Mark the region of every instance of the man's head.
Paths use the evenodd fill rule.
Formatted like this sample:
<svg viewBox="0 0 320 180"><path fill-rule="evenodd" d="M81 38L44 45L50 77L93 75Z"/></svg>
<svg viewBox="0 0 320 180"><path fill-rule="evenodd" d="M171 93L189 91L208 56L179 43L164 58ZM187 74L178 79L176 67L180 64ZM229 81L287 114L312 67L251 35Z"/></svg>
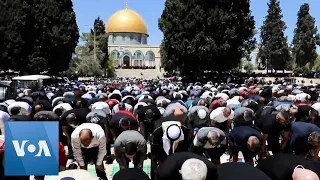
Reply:
<svg viewBox="0 0 320 180"><path fill-rule="evenodd" d="M314 119L319 116L319 115L318 111L312 108L313 109L309 110L309 117L312 119Z"/></svg>
<svg viewBox="0 0 320 180"><path fill-rule="evenodd" d="M309 144L310 144L315 147L316 147L320 146L320 132L315 131L313 132L309 135L308 140Z"/></svg>
<svg viewBox="0 0 320 180"><path fill-rule="evenodd" d="M199 119L204 120L207 116L207 112L203 109L199 109L197 112L197 115Z"/></svg>
<svg viewBox="0 0 320 180"><path fill-rule="evenodd" d="M61 107L56 109L55 109L54 113L58 116L61 116L63 113L64 109Z"/></svg>
<svg viewBox="0 0 320 180"><path fill-rule="evenodd" d="M226 116L226 118L230 116L232 111L231 112L231 108L227 107L226 106L223 110L223 114L225 118Z"/></svg>
<svg viewBox="0 0 320 180"><path fill-rule="evenodd" d="M297 107L295 106L291 106L289 109L289 114L291 119L293 119L298 111Z"/></svg>
<svg viewBox="0 0 320 180"><path fill-rule="evenodd" d="M146 120L153 120L154 114L153 110L151 109L147 109L145 113Z"/></svg>
<svg viewBox="0 0 320 180"><path fill-rule="evenodd" d="M201 99L200 101L199 99L198 105L203 106L207 106L207 103L205 99Z"/></svg>
<svg viewBox="0 0 320 180"><path fill-rule="evenodd" d="M75 128L78 124L76 116L74 113L69 113L71 114L67 115L66 119L68 123L70 126Z"/></svg>
<svg viewBox="0 0 320 180"><path fill-rule="evenodd" d="M244 120L248 122L253 121L254 116L254 112L249 110L245 110L247 111L244 111L243 117L244 115Z"/></svg>
<svg viewBox="0 0 320 180"><path fill-rule="evenodd" d="M248 149L252 152L259 152L261 149L261 141L255 136L251 136L248 138L247 145Z"/></svg>
<svg viewBox="0 0 320 180"><path fill-rule="evenodd" d="M202 161L198 159L192 158L187 160L183 163L183 164L180 171L179 171L182 177L182 180L205 180L207 176L207 172L208 170L206 164Z"/></svg>
<svg viewBox="0 0 320 180"><path fill-rule="evenodd" d="M260 97L259 100L259 102L261 105L265 105L266 101L264 97Z"/></svg>
<svg viewBox="0 0 320 180"><path fill-rule="evenodd" d="M288 125L289 123L290 125L290 117L289 112L285 111L281 111L277 113L276 117L276 121L280 124L284 126Z"/></svg>
<svg viewBox="0 0 320 180"><path fill-rule="evenodd" d="M127 118L123 118L121 119L120 119L119 123L120 127L124 130L129 130L130 128L130 120Z"/></svg>
<svg viewBox="0 0 320 180"><path fill-rule="evenodd" d="M40 104L36 105L35 105L34 109L36 113L37 112L42 111L43 110L43 106Z"/></svg>
<svg viewBox="0 0 320 180"><path fill-rule="evenodd" d="M219 133L216 131L209 131L207 135L208 140L209 144L210 144L214 146L218 146L220 142L219 141Z"/></svg>
<svg viewBox="0 0 320 180"><path fill-rule="evenodd" d="M165 108L169 105L168 101L167 100L163 100L161 103L162 107Z"/></svg>
<svg viewBox="0 0 320 180"><path fill-rule="evenodd" d="M100 95L99 97L99 101L102 101L103 102L107 99L104 95Z"/></svg>
<svg viewBox="0 0 320 180"><path fill-rule="evenodd" d="M292 177L293 180L319 180L319 179L318 175L314 172L310 170L306 169L304 169L304 167L300 165L296 167L293 172Z"/></svg>
<svg viewBox="0 0 320 180"><path fill-rule="evenodd" d="M19 106L15 106L11 108L11 113L14 117L14 115L18 115L20 113L21 107Z"/></svg>
<svg viewBox="0 0 320 180"><path fill-rule="evenodd" d="M137 145L134 143L127 143L124 148L125 156L130 159L131 159L136 155L137 151Z"/></svg>
<svg viewBox="0 0 320 180"><path fill-rule="evenodd" d="M94 137L93 138L92 131L89 129L84 129L80 131L79 136L81 144L85 147L88 147L89 146L91 142Z"/></svg>
<svg viewBox="0 0 320 180"><path fill-rule="evenodd" d="M173 115L177 117L179 117L177 118L181 121L183 121L185 117L185 113L183 111L181 107L177 106L173 111Z"/></svg>

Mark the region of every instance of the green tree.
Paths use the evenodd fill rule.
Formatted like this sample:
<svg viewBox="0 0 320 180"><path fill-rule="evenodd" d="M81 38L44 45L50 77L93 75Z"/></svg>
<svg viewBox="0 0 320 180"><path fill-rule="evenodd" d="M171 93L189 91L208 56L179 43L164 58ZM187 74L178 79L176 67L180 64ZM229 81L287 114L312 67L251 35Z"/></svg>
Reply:
<svg viewBox="0 0 320 180"><path fill-rule="evenodd" d="M252 62L247 60L246 60L242 62L243 66L243 69L248 73L252 73L254 69L254 66Z"/></svg>
<svg viewBox="0 0 320 180"><path fill-rule="evenodd" d="M317 72L320 72L320 56L318 56L315 61L313 67L312 71L313 70Z"/></svg>
<svg viewBox="0 0 320 180"><path fill-rule="evenodd" d="M318 33L317 32L317 28L315 24L315 18L311 16L310 11L309 13L310 8L308 3L304 3L306 4L301 5L299 12L297 13L298 19L297 17L297 22L296 24L297 26L294 31L294 36L292 44L293 44L293 51L292 51L294 58L295 62L299 68L300 67L305 66L308 62L312 67L312 65L318 56L316 49L316 45L320 45L320 37Z"/></svg>
<svg viewBox="0 0 320 180"><path fill-rule="evenodd" d="M253 37L254 33L254 20L250 10L250 2L246 0L233 0L219 1L214 3L203 0L167 0L165 4L165 8L159 20L159 27L164 35L163 45L161 47L161 51L166 54L164 61L173 61L168 63L162 61L162 65L173 64L181 71L182 75L189 77L194 73L199 77L204 70L228 70L237 66L242 58L247 55L254 49L255 41Z"/></svg>
<svg viewBox="0 0 320 180"><path fill-rule="evenodd" d="M109 56L108 66L106 70L107 76L108 77L115 77L116 76L114 64L114 60L112 56Z"/></svg>
<svg viewBox="0 0 320 180"><path fill-rule="evenodd" d="M160 46L160 50L161 62L161 67L164 68L165 71L172 72L174 69L175 71L174 63L171 59L170 60L167 54L166 48L164 43L162 42Z"/></svg>
<svg viewBox="0 0 320 180"><path fill-rule="evenodd" d="M105 31L105 25L103 21L102 21L99 16L94 22L94 26L95 32L92 28L91 33L93 37L95 33L96 39L96 45L102 52L103 54L104 55L99 57L99 62L104 72L104 74L106 74L108 66L109 59L108 46L108 36L106 32Z"/></svg>
<svg viewBox="0 0 320 180"><path fill-rule="evenodd" d="M280 6L279 0L270 0L268 4L269 9L268 10L268 14L265 18L265 20L261 29L260 37L261 39L261 44L259 45L259 49L258 56L260 60L261 65L267 67L271 67L276 70L285 70L288 64L292 63L292 61L287 41L287 37L285 37L284 32L286 28L285 22L281 19L283 18Z"/></svg>
<svg viewBox="0 0 320 180"><path fill-rule="evenodd" d="M0 14L0 19L5 19L4 23L0 24L0 29L4 29L5 36L2 43L6 44L5 48L0 48L0 60L2 68L18 70L22 73L39 73L45 71L49 71L49 73L54 74L67 70L73 53L79 38L78 28L76 23L75 14L73 10L73 5L71 0L50 0L42 1L30 0L26 1L22 0L2 0L7 7Z"/></svg>
<svg viewBox="0 0 320 180"><path fill-rule="evenodd" d="M106 73L108 77L113 77L115 74L114 64L113 59L108 57L108 66L104 68L101 67L101 59L107 55L100 49L98 43L96 46L96 52L94 57L93 40L93 36L95 36L91 33L84 33L81 37L82 41L86 42L85 43L84 45L79 45L76 49L77 60L74 65L75 66L70 66L69 72L70 71L72 71L74 75L75 73L84 76L95 76L99 77L105 75Z"/></svg>

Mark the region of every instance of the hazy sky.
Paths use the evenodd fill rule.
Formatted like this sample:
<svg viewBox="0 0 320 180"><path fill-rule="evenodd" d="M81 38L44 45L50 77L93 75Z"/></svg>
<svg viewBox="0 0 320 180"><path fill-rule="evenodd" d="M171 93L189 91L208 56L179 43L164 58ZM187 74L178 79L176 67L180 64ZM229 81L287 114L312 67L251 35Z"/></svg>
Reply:
<svg viewBox="0 0 320 180"><path fill-rule="evenodd" d="M121 9L125 8L126 1L124 0L74 0L74 9L76 13L78 25L81 33L84 32L88 32L93 25L94 19L98 17L98 16L106 22L111 15L117 11ZM161 31L158 28L158 19L161 15L164 8L165 0L128 0L128 7L132 9L141 15L145 21L147 25L149 36L148 43L151 45L159 45L161 42L163 36ZM282 0L280 1L283 14L283 18L287 25L286 35L287 35L289 39L289 43L291 43L295 26L297 19L297 13L301 4L306 3L310 4L311 13L316 19L318 28L320 25L320 0ZM263 23L264 19L267 14L267 2L270 0L251 0L251 7L252 13L255 18L256 24L256 29L260 28Z"/></svg>

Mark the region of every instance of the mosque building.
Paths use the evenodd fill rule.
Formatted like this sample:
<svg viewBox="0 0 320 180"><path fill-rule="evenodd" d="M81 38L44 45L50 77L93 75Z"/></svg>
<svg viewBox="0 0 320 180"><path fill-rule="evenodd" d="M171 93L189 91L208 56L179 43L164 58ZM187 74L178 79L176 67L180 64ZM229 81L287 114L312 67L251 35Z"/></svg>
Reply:
<svg viewBox="0 0 320 180"><path fill-rule="evenodd" d="M114 61L115 67L129 68L133 68L137 69L145 67L151 68L160 69L160 45L154 46L148 44L148 38L149 36L147 26L144 20L138 13L133 10L126 8L118 11L113 14L109 19L106 24L106 32L108 33L109 37L108 43L110 55L113 57Z"/></svg>

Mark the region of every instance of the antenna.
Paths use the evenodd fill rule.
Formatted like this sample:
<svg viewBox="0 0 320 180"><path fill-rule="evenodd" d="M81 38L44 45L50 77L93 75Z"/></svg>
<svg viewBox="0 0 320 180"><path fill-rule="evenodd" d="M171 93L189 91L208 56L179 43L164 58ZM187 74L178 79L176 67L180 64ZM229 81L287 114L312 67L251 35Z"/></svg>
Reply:
<svg viewBox="0 0 320 180"><path fill-rule="evenodd" d="M128 9L128 0L126 0L125 8Z"/></svg>

